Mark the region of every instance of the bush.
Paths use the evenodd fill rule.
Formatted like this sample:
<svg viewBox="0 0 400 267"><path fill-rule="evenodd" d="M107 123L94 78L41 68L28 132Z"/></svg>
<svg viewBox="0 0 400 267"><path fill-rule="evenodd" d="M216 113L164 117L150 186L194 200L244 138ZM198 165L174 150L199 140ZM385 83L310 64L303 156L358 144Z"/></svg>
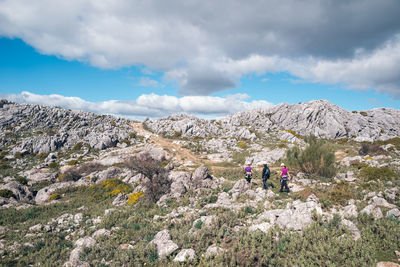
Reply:
<svg viewBox="0 0 400 267"><path fill-rule="evenodd" d="M359 154L361 155L365 155L370 154L381 153L385 151L378 145L376 144L362 144L361 148L359 150Z"/></svg>
<svg viewBox="0 0 400 267"><path fill-rule="evenodd" d="M70 181L78 181L82 176L78 169L70 169L65 172L66 173L61 174L58 176L58 180L63 182Z"/></svg>
<svg viewBox="0 0 400 267"><path fill-rule="evenodd" d="M372 167L368 166L370 167L363 168L360 173L361 177L366 181L387 180L391 180L397 176L397 174L388 167L384 167L380 168L376 167Z"/></svg>
<svg viewBox="0 0 400 267"><path fill-rule="evenodd" d="M319 140L314 136L305 137L305 141L310 145L303 151L296 147L291 149L287 151L287 162L293 166L301 169L301 171L309 175L314 174L329 178L334 176L336 173L336 169L334 165L335 161L335 156L332 150L323 140Z"/></svg>
<svg viewBox="0 0 400 267"><path fill-rule="evenodd" d="M203 224L203 221L199 219L195 224L194 227L197 229L201 229Z"/></svg>
<svg viewBox="0 0 400 267"><path fill-rule="evenodd" d="M42 152L38 154L37 153L37 157L41 159L43 159L47 157L49 155L46 153L42 153Z"/></svg>
<svg viewBox="0 0 400 267"><path fill-rule="evenodd" d="M161 167L161 162L153 158L152 158L150 154L146 152L146 153L139 154L135 157L132 158L127 161L126 166L131 169L136 171L142 174L147 178L142 184L146 187L145 196L146 200L153 203L157 202L161 196L169 192L170 190L171 182L168 178L168 171Z"/></svg>
<svg viewBox="0 0 400 267"><path fill-rule="evenodd" d="M99 171L104 169L104 166L98 163L90 162L89 163L85 163L81 165L78 169L79 171L82 175L83 177L83 174L89 174L93 172Z"/></svg>
<svg viewBox="0 0 400 267"><path fill-rule="evenodd" d="M78 160L74 159L72 160L70 160L67 164L67 165L72 166L76 165L78 162Z"/></svg>
<svg viewBox="0 0 400 267"><path fill-rule="evenodd" d="M243 141L242 143L241 141L237 143L237 146L241 148L247 148L247 146Z"/></svg>
<svg viewBox="0 0 400 267"><path fill-rule="evenodd" d="M108 179L101 182L101 185L107 190L109 195L117 195L121 193L123 194L127 194L131 192L132 190L132 188L130 186L119 179L113 178L115 179Z"/></svg>
<svg viewBox="0 0 400 267"><path fill-rule="evenodd" d="M28 183L28 179L25 177L18 176L17 178L16 176L16 181L17 181L23 185L27 185Z"/></svg>
<svg viewBox="0 0 400 267"><path fill-rule="evenodd" d="M84 176L96 171L102 170L103 166L102 165L98 163L94 163L90 162L91 163L86 163L77 168L72 168L68 170L64 173L59 175L58 178L59 181L77 181L83 177ZM72 160L68 162L68 165L72 165L76 164L77 160Z"/></svg>
<svg viewBox="0 0 400 267"><path fill-rule="evenodd" d="M131 205L133 205L144 195L143 192L136 192L138 193L134 193L130 194L128 199L126 203L126 204Z"/></svg>
<svg viewBox="0 0 400 267"><path fill-rule="evenodd" d="M56 162L52 162L48 164L48 167L54 169L58 168L59 166L60 165Z"/></svg>
<svg viewBox="0 0 400 267"><path fill-rule="evenodd" d="M12 191L7 189L1 189L0 192L0 197L9 198L14 197L14 195Z"/></svg>
<svg viewBox="0 0 400 267"><path fill-rule="evenodd" d="M59 193L55 193L51 195L50 194L49 200L57 200L61 198L61 195Z"/></svg>
<svg viewBox="0 0 400 267"><path fill-rule="evenodd" d="M77 151L81 150L81 149L83 145L83 143L81 142L77 142L79 143L76 143L72 149L73 151Z"/></svg>

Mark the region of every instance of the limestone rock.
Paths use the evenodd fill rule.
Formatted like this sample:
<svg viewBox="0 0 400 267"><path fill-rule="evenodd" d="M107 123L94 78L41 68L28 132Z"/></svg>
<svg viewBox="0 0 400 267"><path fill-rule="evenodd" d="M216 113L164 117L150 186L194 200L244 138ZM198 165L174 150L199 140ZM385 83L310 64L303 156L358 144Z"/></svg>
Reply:
<svg viewBox="0 0 400 267"><path fill-rule="evenodd" d="M82 238L81 238L76 241L75 242L75 246L78 247L89 247L87 248L93 247L96 243L95 239L91 238L93 237L86 236Z"/></svg>
<svg viewBox="0 0 400 267"><path fill-rule="evenodd" d="M4 184L0 184L0 189L6 189L12 191L15 198L15 199L19 201L24 200L29 200L33 198L33 194L32 193L28 187L21 184L16 181L10 181Z"/></svg>
<svg viewBox="0 0 400 267"><path fill-rule="evenodd" d="M158 256L161 258L165 257L171 254L179 248L177 244L174 243L171 239L170 232L166 229L157 233L153 240L150 242L155 244L158 252Z"/></svg>
<svg viewBox="0 0 400 267"><path fill-rule="evenodd" d="M121 206L125 204L128 199L128 196L124 194L120 193L121 194L118 194L116 198L113 200L112 205L117 206Z"/></svg>
<svg viewBox="0 0 400 267"><path fill-rule="evenodd" d="M395 208L396 206L397 205L390 204L383 198L381 197L375 196L369 201L370 205L372 203L376 206L380 206L388 208Z"/></svg>
<svg viewBox="0 0 400 267"><path fill-rule="evenodd" d="M358 217L357 205L351 204L349 205L344 207L339 213L342 218L354 217Z"/></svg>
<svg viewBox="0 0 400 267"><path fill-rule="evenodd" d="M341 225L347 228L351 233L354 240L356 241L361 237L361 233L357 227L354 223L348 220L344 219L341 221Z"/></svg>
<svg viewBox="0 0 400 267"><path fill-rule="evenodd" d="M178 262L183 262L190 261L195 259L196 255L195 251L192 249L182 249L177 255L174 259L173 261Z"/></svg>
<svg viewBox="0 0 400 267"><path fill-rule="evenodd" d="M95 239L96 239L103 236L110 236L111 234L112 233L108 230L104 229L101 229L97 230L97 231L93 233L92 237Z"/></svg>
<svg viewBox="0 0 400 267"><path fill-rule="evenodd" d="M372 204L371 204L367 206L362 210L361 209L361 214L367 213L365 214L372 215L375 219L379 219L383 218L383 216L382 212L380 208Z"/></svg>
<svg viewBox="0 0 400 267"><path fill-rule="evenodd" d="M269 229L273 226L271 223L267 222L265 222L258 224L254 224L249 227L249 231L254 231L259 230L265 233L268 233Z"/></svg>
<svg viewBox="0 0 400 267"><path fill-rule="evenodd" d="M69 187L77 186L77 184L71 181L69 182L56 183L41 189L38 191L36 196L35 199L36 204L41 204L48 200L52 194L59 190L64 188Z"/></svg>
<svg viewBox="0 0 400 267"><path fill-rule="evenodd" d="M394 208L394 209L389 210L386 215L386 218L390 218L391 217L395 218L400 219L400 210L398 208Z"/></svg>
<svg viewBox="0 0 400 267"><path fill-rule="evenodd" d="M213 246L208 247L206 251L205 256L208 257L215 256L225 252L225 249L222 248L215 245L211 245Z"/></svg>

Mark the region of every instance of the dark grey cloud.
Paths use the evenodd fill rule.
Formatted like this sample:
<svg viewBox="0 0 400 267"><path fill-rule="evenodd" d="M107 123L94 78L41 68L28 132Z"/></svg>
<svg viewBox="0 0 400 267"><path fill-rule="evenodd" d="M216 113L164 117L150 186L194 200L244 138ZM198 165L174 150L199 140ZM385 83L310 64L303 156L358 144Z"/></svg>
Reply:
<svg viewBox="0 0 400 267"><path fill-rule="evenodd" d="M187 75L187 80L181 85L182 89L178 92L183 95L209 95L214 93L218 91L233 89L236 85L234 80L228 75L221 72L217 70L208 68L204 66L202 66L189 69Z"/></svg>
<svg viewBox="0 0 400 267"><path fill-rule="evenodd" d="M288 71L304 79L321 82L337 82L347 84L352 88L368 88L391 93L400 92L399 71L390 71L391 77L369 79L370 75L380 74L381 68L373 62L375 67L363 71L367 79L362 83L351 66L369 62L367 57L382 60L386 68L399 66L389 52L398 53L400 29L400 0L355 0L351 1L319 0L276 0L247 2L238 0L204 1L197 0L185 1L172 0L168 1L138 1L127 0L103 2L86 0L58 1L48 1L2 0L0 4L0 36L19 37L43 53L81 61L103 68L114 68L133 65L142 65L167 73L168 78L175 77L180 85L180 93L204 95L234 87L242 75L252 71L262 73L268 71ZM327 71L330 66L341 66L348 71L348 75L341 74L342 79L333 80L320 72L321 66ZM259 64L255 69L251 64L256 57Z"/></svg>

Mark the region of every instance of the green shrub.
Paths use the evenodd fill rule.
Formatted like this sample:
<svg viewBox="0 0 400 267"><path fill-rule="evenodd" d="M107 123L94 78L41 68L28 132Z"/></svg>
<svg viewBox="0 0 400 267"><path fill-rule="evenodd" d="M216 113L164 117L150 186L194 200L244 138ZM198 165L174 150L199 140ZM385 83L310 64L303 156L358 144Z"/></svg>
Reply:
<svg viewBox="0 0 400 267"><path fill-rule="evenodd" d="M67 165L72 166L76 165L78 162L78 160L74 159L70 160L67 164Z"/></svg>
<svg viewBox="0 0 400 267"><path fill-rule="evenodd" d="M37 153L37 157L41 159L43 159L47 157L49 155L46 153L42 153L42 152L38 154Z"/></svg>
<svg viewBox="0 0 400 267"><path fill-rule="evenodd" d="M365 117L366 116L368 116L367 112L363 111L361 111L360 114Z"/></svg>
<svg viewBox="0 0 400 267"><path fill-rule="evenodd" d="M194 226L196 229L201 229L203 224L203 221L199 219L199 221L198 219Z"/></svg>
<svg viewBox="0 0 400 267"><path fill-rule="evenodd" d="M361 177L366 181L372 181L383 180L381 181L391 180L397 176L397 175L393 170L388 167L381 167L383 168L374 167L368 166L370 167L363 168L360 172Z"/></svg>
<svg viewBox="0 0 400 267"><path fill-rule="evenodd" d="M22 153L20 152L15 152L14 157L14 158L18 159L22 158Z"/></svg>
<svg viewBox="0 0 400 267"><path fill-rule="evenodd" d="M57 200L61 198L61 195L59 193L55 193L51 195L50 194L49 200Z"/></svg>
<svg viewBox="0 0 400 267"><path fill-rule="evenodd" d="M335 204L339 204L344 205L353 197L351 189L348 183L344 182L341 182L335 185L330 193L330 200Z"/></svg>
<svg viewBox="0 0 400 267"><path fill-rule="evenodd" d="M0 162L0 169L4 169L11 168L8 164Z"/></svg>
<svg viewBox="0 0 400 267"><path fill-rule="evenodd" d="M23 185L27 185L28 183L28 179L26 177L18 176L16 177L16 181L17 181Z"/></svg>
<svg viewBox="0 0 400 267"><path fill-rule="evenodd" d="M82 179L82 174L80 173L78 169L69 169L63 173L58 175L57 180L60 181L64 182L71 181L78 181L81 177Z"/></svg>
<svg viewBox="0 0 400 267"><path fill-rule="evenodd" d="M131 141L126 139L122 139L124 140L120 140L119 143L124 143L128 145L129 147L131 145Z"/></svg>
<svg viewBox="0 0 400 267"><path fill-rule="evenodd" d="M335 161L335 155L332 149L323 140L319 140L314 136L305 137L305 141L310 145L304 150L302 152L299 148L295 147L287 151L286 157L289 164L297 168L300 168L302 172L310 175L313 174L318 175L329 178L334 176L336 174Z"/></svg>
<svg viewBox="0 0 400 267"><path fill-rule="evenodd" d="M174 131L174 133L173 137L176 138L180 138L182 135L183 134L179 131Z"/></svg>
<svg viewBox="0 0 400 267"><path fill-rule="evenodd" d="M14 197L14 195L12 191L7 189L1 189L0 192L0 197L9 198Z"/></svg>
<svg viewBox="0 0 400 267"><path fill-rule="evenodd" d="M53 169L57 169L59 166L60 165L56 162L52 162L48 164L48 167Z"/></svg>
<svg viewBox="0 0 400 267"><path fill-rule="evenodd" d="M83 145L83 143L81 142L77 142L79 143L76 143L72 149L74 151L78 151L82 149Z"/></svg>

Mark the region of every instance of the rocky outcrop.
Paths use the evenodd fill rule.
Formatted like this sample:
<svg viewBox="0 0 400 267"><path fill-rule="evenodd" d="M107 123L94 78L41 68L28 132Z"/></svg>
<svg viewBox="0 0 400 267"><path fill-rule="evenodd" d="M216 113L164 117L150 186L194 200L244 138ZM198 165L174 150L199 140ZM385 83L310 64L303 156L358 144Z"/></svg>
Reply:
<svg viewBox="0 0 400 267"><path fill-rule="evenodd" d="M231 116L216 120L211 120L201 119L188 115L175 115L164 119L156 120L146 120L145 125L156 133L174 137L221 137L253 140L257 138L254 131L264 134L266 131L277 130L291 130L301 135L308 135L312 134L318 137L333 139L340 138L351 138L357 141L370 141L378 139L385 139L400 136L400 111L392 109L382 108L359 112L350 112L339 107L324 100L319 100L306 103L292 104L281 104L268 109L241 112ZM299 142L294 135L280 133L278 137L292 143Z"/></svg>
<svg viewBox="0 0 400 267"><path fill-rule="evenodd" d="M19 153L47 153L61 149L73 149L78 144L79 148L83 148L86 146L98 149L104 149L116 146L119 141L130 139L133 141L134 135L129 134L133 132L129 124L129 120L107 115L97 115L93 113L82 111L75 111L53 107L15 103L6 101L2 101L0 109L0 146L10 145L12 154ZM11 138L2 138L6 135L13 137Z"/></svg>

